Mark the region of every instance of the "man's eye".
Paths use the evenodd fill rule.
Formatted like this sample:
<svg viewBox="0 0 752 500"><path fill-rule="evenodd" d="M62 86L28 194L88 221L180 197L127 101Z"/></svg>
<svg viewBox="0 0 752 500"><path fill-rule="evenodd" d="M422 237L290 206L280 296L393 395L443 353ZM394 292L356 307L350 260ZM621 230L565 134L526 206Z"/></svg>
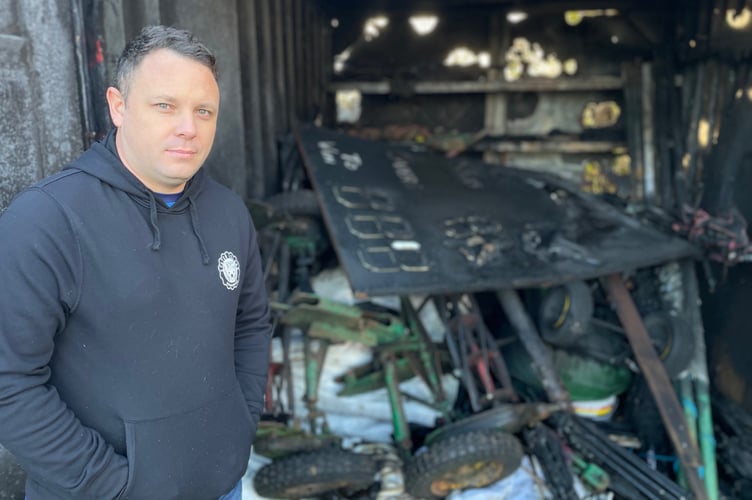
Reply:
<svg viewBox="0 0 752 500"><path fill-rule="evenodd" d="M199 109L198 112L199 115L204 116L209 116L211 115L211 111L207 109Z"/></svg>
<svg viewBox="0 0 752 500"><path fill-rule="evenodd" d="M157 103L157 105L156 105L159 109L166 110L170 109L170 105L166 103Z"/></svg>

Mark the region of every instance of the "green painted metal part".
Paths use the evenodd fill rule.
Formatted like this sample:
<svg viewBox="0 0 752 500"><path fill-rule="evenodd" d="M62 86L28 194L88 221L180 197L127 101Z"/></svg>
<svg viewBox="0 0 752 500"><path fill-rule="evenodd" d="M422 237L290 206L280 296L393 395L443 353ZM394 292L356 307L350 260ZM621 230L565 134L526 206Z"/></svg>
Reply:
<svg viewBox="0 0 752 500"><path fill-rule="evenodd" d="M336 382L343 384L337 396L352 396L377 390L385 387L383 365L377 360L372 360L353 368L335 378ZM394 361L396 370L396 375L399 382L403 382L420 375L416 370L413 362L408 357L404 351L396 352ZM446 372L452 370L447 352L439 352L439 361L442 371ZM427 371L434 373L435 379L440 380L439 375L430 364ZM421 363L430 363L430 359L421 356ZM443 407L440 401L436 409ZM387 349L381 352L389 352ZM424 402L429 406L434 406Z"/></svg>
<svg viewBox="0 0 752 500"><path fill-rule="evenodd" d="M694 380L689 376L684 376L678 382L680 394L689 432L695 443L699 443L703 464L702 474L701 478L705 484L709 500L719 500L719 491L717 467L715 452L715 440L713 432L710 397L707 384L699 380ZM680 484L686 485L686 477L681 469L678 475Z"/></svg>
<svg viewBox="0 0 752 500"><path fill-rule="evenodd" d="M687 424L688 432L695 443L697 443L696 435L697 421L697 409L693 397L691 381L688 377L684 377L677 382L677 392L681 400L682 406ZM683 487L688 488L686 476L682 467L677 470L677 483Z"/></svg>
<svg viewBox="0 0 752 500"><path fill-rule="evenodd" d="M383 358L384 364L385 381L391 410L395 442L399 445L400 450L405 453L409 453L412 447L408 422L404 411L404 407L399 389L399 381L397 380L395 368L392 357L388 355Z"/></svg>
<svg viewBox="0 0 752 500"><path fill-rule="evenodd" d="M311 359L307 359L305 368L306 386L306 401L316 401L318 390L318 383L322 367L316 358Z"/></svg>
<svg viewBox="0 0 752 500"><path fill-rule="evenodd" d="M382 368L375 367L373 362L369 362L368 364L351 371L337 378L336 381L343 384L343 388L338 392L338 396L351 396L361 394L385 387L385 373ZM398 358L393 361L395 366L395 376L399 382L405 381L416 376L415 372L413 371L408 359L404 358Z"/></svg>
<svg viewBox="0 0 752 500"><path fill-rule="evenodd" d="M695 384L696 395L699 409L699 439L704 466L705 482L708 494L709 500L718 500L719 496L719 492L717 468L715 452L715 440L713 432L713 427L711 411L711 403L707 384L698 380Z"/></svg>
<svg viewBox="0 0 752 500"><path fill-rule="evenodd" d="M610 484L610 477L608 473L594 463L588 462L578 455L574 453L571 455L573 468L583 481L586 484L596 492L599 493L605 492L608 488Z"/></svg>
<svg viewBox="0 0 752 500"><path fill-rule="evenodd" d="M390 314L365 311L355 306L340 303L311 294L298 292L291 297L288 305L274 304L275 309L283 311L280 319L282 323L307 329L310 336L341 342L353 341L372 347L397 341L406 337L407 333L404 324L397 318Z"/></svg>
<svg viewBox="0 0 752 500"><path fill-rule="evenodd" d="M401 297L401 307L410 330L421 341L422 345L417 347L417 351L421 359L421 366L430 368L424 374L424 378L429 387L434 394L442 396L439 402L443 401L443 391L439 373L433 368L439 364L438 359L437 352L421 321L418 313L408 297Z"/></svg>
<svg viewBox="0 0 752 500"><path fill-rule="evenodd" d="M305 329L305 353L306 399L311 427L315 429L315 419L322 417L316 407L319 381L327 347L332 342L356 342L374 348L382 363L383 369L367 375L356 382L350 377L352 393L363 392L379 383L386 386L392 415L394 439L404 453L409 454L412 446L408 422L405 415L402 395L399 388L400 381L418 375L426 382L440 407L445 407L446 400L441 383L438 351L422 328L413 309L407 315L411 328L407 328L403 322L393 314L367 311L355 306L339 303L310 293L296 292L287 303L273 303L272 307L278 314L282 324ZM313 349L316 345L320 346L319 350Z"/></svg>
<svg viewBox="0 0 752 500"><path fill-rule="evenodd" d="M288 236L284 239L293 253L305 253L315 255L317 244L319 238L312 238L308 236Z"/></svg>
<svg viewBox="0 0 752 500"><path fill-rule="evenodd" d="M695 443L697 443L697 423L698 411L694 400L692 382L689 377L683 377L678 382L678 392L681 398L682 405L688 426L688 432Z"/></svg>
<svg viewBox="0 0 752 500"><path fill-rule="evenodd" d="M716 500L720 497L719 490L716 457L716 442L714 437L711 407L709 392L709 381L707 365L705 354L705 338L697 298L699 296L698 285L693 261L688 259L681 262L682 278L685 284L685 303L693 318L693 333L695 337L695 359L689 370L690 374L686 378L691 379L697 404L696 416L698 420L698 437L703 465L703 478L709 500Z"/></svg>
<svg viewBox="0 0 752 500"><path fill-rule="evenodd" d="M310 427L314 432L322 431L329 432L328 424L324 414L318 410L318 395L320 378L329 344L327 340L309 338L307 337L304 342L305 376L305 403L307 408Z"/></svg>
<svg viewBox="0 0 752 500"><path fill-rule="evenodd" d="M573 401L600 400L615 394L621 394L628 388L632 378L632 374L626 366L615 366L600 362L593 359L567 352L560 349L554 351L554 366L570 396ZM504 356L512 377L520 380L533 387L541 387L541 383L532 370L530 358L520 344L514 344L504 348Z"/></svg>

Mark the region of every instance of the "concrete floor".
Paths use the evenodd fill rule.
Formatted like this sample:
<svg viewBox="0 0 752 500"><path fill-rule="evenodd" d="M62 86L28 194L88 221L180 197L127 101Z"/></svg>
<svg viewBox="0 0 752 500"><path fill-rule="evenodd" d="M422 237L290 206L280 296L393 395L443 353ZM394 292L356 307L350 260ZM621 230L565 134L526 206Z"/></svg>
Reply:
<svg viewBox="0 0 752 500"><path fill-rule="evenodd" d="M25 474L16 463L11 454L0 445L0 500L23 500L24 496L24 490Z"/></svg>

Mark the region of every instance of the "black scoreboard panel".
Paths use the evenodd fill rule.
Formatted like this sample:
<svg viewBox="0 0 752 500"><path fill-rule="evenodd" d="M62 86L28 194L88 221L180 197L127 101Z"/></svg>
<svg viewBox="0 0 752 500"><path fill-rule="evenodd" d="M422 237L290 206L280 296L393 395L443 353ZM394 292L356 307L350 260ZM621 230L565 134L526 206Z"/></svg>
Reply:
<svg viewBox="0 0 752 500"><path fill-rule="evenodd" d="M362 139L306 125L296 130L296 137L308 175L316 191L332 242L356 296L462 293L496 289L539 287L644 267L695 254L696 249L683 239L668 235L625 215L605 202L584 193L553 176L461 158L450 159L417 146L399 145Z"/></svg>

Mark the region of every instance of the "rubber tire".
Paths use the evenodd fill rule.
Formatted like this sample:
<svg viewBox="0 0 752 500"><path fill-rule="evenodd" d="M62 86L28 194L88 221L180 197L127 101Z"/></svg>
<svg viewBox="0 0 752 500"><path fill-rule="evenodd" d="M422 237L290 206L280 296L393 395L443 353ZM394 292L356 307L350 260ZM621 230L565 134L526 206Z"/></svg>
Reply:
<svg viewBox="0 0 752 500"><path fill-rule="evenodd" d="M657 354L670 378L675 378L691 364L695 351L695 343L690 324L680 316L675 316L663 311L659 311L647 315L642 319L648 334L654 345Z"/></svg>
<svg viewBox="0 0 752 500"><path fill-rule="evenodd" d="M541 335L545 341L557 346L566 347L574 344L587 333L590 320L594 312L594 301L591 290L585 281L574 281L546 290L543 294L540 307L539 316Z"/></svg>
<svg viewBox="0 0 752 500"><path fill-rule="evenodd" d="M477 488L489 485L513 473L520 465L524 452L521 444L516 436L495 429L462 432L448 436L434 443L423 452L415 455L405 466L405 490L414 497L428 500L443 498L452 491L438 492L439 486L433 490L434 483L440 482L446 476L458 473L461 468L483 462L489 465L495 464L499 469L492 475L478 478L470 475L465 482L454 489Z"/></svg>
<svg viewBox="0 0 752 500"><path fill-rule="evenodd" d="M304 189L293 191L289 191L281 192L271 196L264 201L273 208L276 212L289 215L297 215L317 217L321 217L321 212L316 194L313 190Z"/></svg>
<svg viewBox="0 0 752 500"><path fill-rule="evenodd" d="M344 489L355 491L366 488L374 483L378 468L376 461L369 455L356 453L340 449L324 449L291 455L275 460L259 469L254 477L254 488L258 494L265 497L291 499L314 497L327 492Z"/></svg>

